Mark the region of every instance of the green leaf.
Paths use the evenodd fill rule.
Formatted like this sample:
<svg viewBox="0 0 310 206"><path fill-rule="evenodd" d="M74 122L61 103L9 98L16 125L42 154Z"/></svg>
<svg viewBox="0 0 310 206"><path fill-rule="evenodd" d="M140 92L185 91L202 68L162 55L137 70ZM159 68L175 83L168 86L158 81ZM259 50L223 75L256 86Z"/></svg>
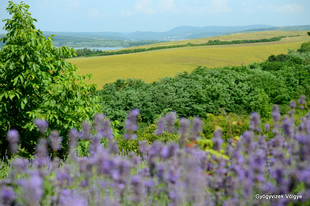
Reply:
<svg viewBox="0 0 310 206"><path fill-rule="evenodd" d="M10 99L12 100L15 96L15 94L14 93L10 93L9 96Z"/></svg>

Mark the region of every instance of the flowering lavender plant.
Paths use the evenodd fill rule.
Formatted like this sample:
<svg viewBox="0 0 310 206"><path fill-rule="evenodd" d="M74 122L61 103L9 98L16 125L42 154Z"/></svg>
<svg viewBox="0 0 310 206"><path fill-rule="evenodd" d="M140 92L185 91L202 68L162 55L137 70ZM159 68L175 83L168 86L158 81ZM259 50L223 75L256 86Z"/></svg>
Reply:
<svg viewBox="0 0 310 206"><path fill-rule="evenodd" d="M74 151L77 139L82 137L77 130L71 130L69 135L72 139L71 152L71 157L64 161L49 157L47 151L48 142L44 139L40 139L34 161L28 161L19 157L12 161L12 170L8 178L0 180L0 196L2 205L103 205L232 205L310 205L310 164L309 160L310 154L310 112L297 124L291 116L280 117L278 108L275 106L272 112L275 123L274 138L269 139L261 133L260 116L254 112L250 119L251 126L249 131L244 132L239 141L223 142L220 130L215 131L213 141L214 151L224 150L228 158L224 158L215 152L207 152L197 147L190 147L183 143L200 137L201 123L199 119L189 120L181 119L179 131L180 143L174 142L166 144L156 141L152 145L145 141L139 142L139 156L133 153L126 155L114 148L117 143L115 139L111 138L109 144L104 146L99 140L103 130L101 115L95 118L94 128L84 125L83 134L89 137L91 144L89 156L78 157ZM137 110L129 114L126 127L130 132L134 132L137 128L136 122ZM59 137L56 132L50 138L50 144L54 150L59 149ZM171 114L164 120L170 122L168 126L171 132L178 130L174 126L175 116ZM14 133L10 132L7 137L13 139ZM265 130L269 130L270 125L265 125ZM16 140L10 142L16 145ZM96 133L88 132L93 129Z"/></svg>

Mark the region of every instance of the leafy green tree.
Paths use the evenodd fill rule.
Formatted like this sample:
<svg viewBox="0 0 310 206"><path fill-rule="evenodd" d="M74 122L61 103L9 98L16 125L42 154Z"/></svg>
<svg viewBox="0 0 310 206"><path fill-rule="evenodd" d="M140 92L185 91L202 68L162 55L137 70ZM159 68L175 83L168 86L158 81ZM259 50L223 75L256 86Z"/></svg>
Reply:
<svg viewBox="0 0 310 206"><path fill-rule="evenodd" d="M63 140L63 145L62 155L66 154L67 137L69 128L75 127L79 128L81 121L89 119L96 113L100 111L100 105L95 103L101 99L91 94L96 90L95 84L86 85L83 80L91 77L91 75L79 76L75 72L79 69L74 65L67 62L62 58L75 56L75 50L68 47L55 48L52 44L52 39L53 35L47 39L43 36L43 32L36 29L33 23L38 20L32 18L29 12L29 6L22 2L18 5L9 0L9 5L7 9L8 13L13 16L12 19L4 19L5 25L3 29L8 32L1 40L5 44L0 51L0 148L2 156L5 154L7 146L6 137L7 130L14 129L19 131L21 139L21 148L25 155L29 156L33 154L36 143L39 133L34 123L34 119L39 118L47 120L49 124L49 132L53 129L59 130Z"/></svg>

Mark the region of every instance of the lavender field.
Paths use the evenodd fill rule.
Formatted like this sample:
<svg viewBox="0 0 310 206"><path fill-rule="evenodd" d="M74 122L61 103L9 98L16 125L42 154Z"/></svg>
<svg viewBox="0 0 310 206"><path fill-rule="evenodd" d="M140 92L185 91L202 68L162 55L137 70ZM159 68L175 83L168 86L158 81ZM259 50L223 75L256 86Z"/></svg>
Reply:
<svg viewBox="0 0 310 206"><path fill-rule="evenodd" d="M176 118L175 113L169 113L159 120L156 133L160 136L164 131L175 132L179 135L179 142L172 142L165 144L157 141L150 145L145 141L139 142L139 150L137 154L133 152L119 151L118 146L113 136L109 120L99 114L94 117L94 126L84 123L81 132L74 129L70 129L70 154L67 160L63 161L52 155L48 155L47 146L51 147L55 153L60 147L61 139L57 131L53 131L47 139L40 139L34 159L30 160L15 156L8 165L7 176L1 180L0 194L2 205L77 205L81 206L92 205L209 205L310 205L310 164L309 160L310 152L310 113L303 117L300 124L295 125L294 113L296 105L296 101L291 101L290 106L292 110L285 116L280 115L278 106L274 106L272 112L274 138L267 140L262 132L271 129L269 124L262 127L258 113L252 113L250 120L250 128L240 138L238 142L230 141L226 144L222 140L220 130L215 131L213 141L213 150L225 154L221 156L208 153L196 146L191 147L183 145L187 141L196 141L200 134L202 126L199 117L192 120L181 119L179 127L176 131L175 124ZM135 138L135 132L138 128L136 122L139 111L134 109L129 114L125 124L126 130L124 137L128 142ZM89 149L90 156L77 156L76 149L77 141L82 140L91 142ZM9 130L7 137L10 143L11 151L17 152L18 144L18 130ZM42 134L46 131L48 125L46 121L36 120L36 124ZM305 97L303 96L297 101L300 108L305 104ZM104 138L108 144L100 144Z"/></svg>

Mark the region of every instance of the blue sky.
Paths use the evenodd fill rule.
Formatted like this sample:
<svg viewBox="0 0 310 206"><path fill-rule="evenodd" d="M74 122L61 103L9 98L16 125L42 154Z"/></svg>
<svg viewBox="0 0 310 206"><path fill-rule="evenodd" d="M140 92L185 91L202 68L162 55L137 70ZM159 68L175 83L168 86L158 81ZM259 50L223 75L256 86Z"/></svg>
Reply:
<svg viewBox="0 0 310 206"><path fill-rule="evenodd" d="M37 19L36 28L45 31L100 32L112 31L119 32L150 31L154 31L163 32L179 26L238 26L260 24L264 24L276 26L310 25L310 0L111 0L25 0L23 1L30 6L30 10L32 17ZM8 0L0 0L0 19L10 18L5 9L8 5ZM0 32L1 32L5 22L0 22ZM21 1L12 1L19 4Z"/></svg>

